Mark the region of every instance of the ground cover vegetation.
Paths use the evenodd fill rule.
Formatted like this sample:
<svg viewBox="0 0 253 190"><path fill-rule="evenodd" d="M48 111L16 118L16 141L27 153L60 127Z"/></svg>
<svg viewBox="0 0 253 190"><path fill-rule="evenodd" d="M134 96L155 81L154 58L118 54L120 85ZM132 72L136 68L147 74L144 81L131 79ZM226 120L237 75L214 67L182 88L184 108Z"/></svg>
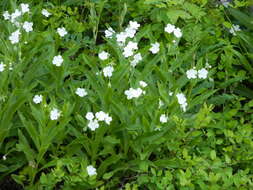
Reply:
<svg viewBox="0 0 253 190"><path fill-rule="evenodd" d="M0 110L0 189L11 189L46 190L61 189L65 190L102 189L199 190L246 190L253 189L253 60L253 19L250 1L246 0L223 1L209 0L56 0L49 1L30 0L1 0L0 5Z"/></svg>

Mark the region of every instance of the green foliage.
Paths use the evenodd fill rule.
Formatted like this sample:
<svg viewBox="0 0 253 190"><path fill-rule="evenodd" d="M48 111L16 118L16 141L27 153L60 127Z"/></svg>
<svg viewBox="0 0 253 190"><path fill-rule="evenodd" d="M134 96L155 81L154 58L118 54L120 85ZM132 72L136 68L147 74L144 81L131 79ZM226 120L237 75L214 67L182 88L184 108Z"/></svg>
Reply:
<svg viewBox="0 0 253 190"><path fill-rule="evenodd" d="M3 158L0 162L0 178L3 182L6 176L10 176L25 189L67 189L124 189L128 190L147 189L190 190L205 189L218 190L222 189L243 190L253 189L253 137L253 94L252 87L253 68L252 63L253 58L252 13L248 12L249 1L234 1L227 9L216 1L198 0L94 0L12 1L2 0L0 4L1 17L6 10L13 12L22 2L30 4L30 13L22 16L20 22L33 21L33 31L28 33L23 32L18 44L11 44L9 37L17 28L7 20L0 19L0 60L5 66L5 70L0 73L0 153ZM134 38L143 59L134 67L130 66L131 59L124 57L122 50L115 38L105 38L104 31L111 26L117 33L125 29L129 21L136 21L141 24ZM112 117L110 125L99 123L100 127L93 131L87 126L89 122L85 117L87 112L95 113L102 110ZM141 80L148 84L144 89L145 93L137 99L127 99L125 93L130 87L138 88ZM208 78L187 79L186 71L192 68L208 70ZM183 36L179 38L165 32L164 28L169 23L181 28ZM188 104L185 112L178 104L177 93L184 93ZM112 78L106 78L101 70L109 65L114 66ZM150 43L160 42L160 50L156 55L149 52ZM50 120L50 113L54 107L61 111L59 120ZM64 61L60 67L53 65L52 61L55 55L62 55ZM86 88L88 95L84 97L77 96L76 89L80 87ZM98 58L98 54L104 50L110 54L109 59L103 61ZM57 32L58 28L64 26L68 32L66 36L60 37ZM37 94L44 95L41 103L35 104L32 97ZM97 175L90 175L86 168L91 165L96 168ZM233 24L240 25L241 30L231 34ZM41 14L41 9L46 9L52 14L47 18ZM159 120L162 113L168 117L168 121L163 123Z"/></svg>

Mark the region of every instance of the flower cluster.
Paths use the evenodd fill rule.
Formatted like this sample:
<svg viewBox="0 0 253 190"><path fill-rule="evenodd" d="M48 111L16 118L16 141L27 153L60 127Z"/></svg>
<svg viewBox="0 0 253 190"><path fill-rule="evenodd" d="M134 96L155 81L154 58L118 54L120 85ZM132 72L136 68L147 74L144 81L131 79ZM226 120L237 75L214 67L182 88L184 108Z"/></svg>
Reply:
<svg viewBox="0 0 253 190"><path fill-rule="evenodd" d="M187 70L186 73L188 79L195 79L197 78L202 79L206 79L208 75L208 71L204 68L200 69L201 70L197 70L194 68Z"/></svg>
<svg viewBox="0 0 253 190"><path fill-rule="evenodd" d="M16 9L11 15L8 11L5 11L3 14L4 19L9 21L17 27L19 28L10 34L9 39L13 45L19 42L21 33L20 30L23 29L24 29L25 32L29 32L33 31L33 23L31 22L26 21L23 23L20 22L18 18L26 13L29 13L30 9L28 4L21 3L23 4L20 4L20 8Z"/></svg>
<svg viewBox="0 0 253 190"><path fill-rule="evenodd" d="M123 53L124 57L128 58L131 57L130 65L133 67L135 67L142 59L142 57L140 53L135 53L135 50L138 50L138 46L137 42L131 41L126 42L128 38L130 39L134 38L135 35L137 31L140 26L140 24L135 21L130 21L128 25L125 30L119 33L116 33L111 27L106 30L105 31L105 37L107 38L111 38L115 35L118 45L123 48ZM109 57L105 54L101 54L104 56L100 56L99 55L100 59L104 60L108 58Z"/></svg>
<svg viewBox="0 0 253 190"><path fill-rule="evenodd" d="M178 104L179 102L180 106L185 113L186 109L186 108L188 104L187 105L187 101L185 95L182 93L178 93L177 95L176 93L177 100L178 98Z"/></svg>
<svg viewBox="0 0 253 190"><path fill-rule="evenodd" d="M88 129L89 128L93 131L97 129L99 127L99 123L97 122L102 121L104 121L107 125L111 125L110 124L112 120L112 117L109 116L109 114L102 111L98 111L100 112L96 112L95 117L94 114L91 112L87 112L86 116L85 116L88 121L89 121L88 125Z"/></svg>
<svg viewBox="0 0 253 190"><path fill-rule="evenodd" d="M169 24L167 24L164 30L166 30L164 31L170 34L173 33L177 38L181 38L182 36L182 32L180 28L175 27L175 25Z"/></svg>
<svg viewBox="0 0 253 190"><path fill-rule="evenodd" d="M129 88L131 89L127 90L124 92L127 97L127 99L130 99L137 98L142 95L144 91L140 88L135 89L133 88Z"/></svg>
<svg viewBox="0 0 253 190"><path fill-rule="evenodd" d="M236 36L238 34L235 34L239 31L241 31L241 30L239 25L235 25L233 24L229 31L232 35Z"/></svg>

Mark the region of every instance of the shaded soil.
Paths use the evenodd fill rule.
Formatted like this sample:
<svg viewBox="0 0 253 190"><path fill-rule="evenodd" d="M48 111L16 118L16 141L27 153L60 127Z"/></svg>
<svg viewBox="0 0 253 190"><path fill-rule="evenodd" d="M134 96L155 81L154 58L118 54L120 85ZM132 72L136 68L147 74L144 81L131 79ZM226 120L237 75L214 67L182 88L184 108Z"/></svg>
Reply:
<svg viewBox="0 0 253 190"><path fill-rule="evenodd" d="M23 190L22 186L16 183L10 176L6 176L0 183L0 190Z"/></svg>

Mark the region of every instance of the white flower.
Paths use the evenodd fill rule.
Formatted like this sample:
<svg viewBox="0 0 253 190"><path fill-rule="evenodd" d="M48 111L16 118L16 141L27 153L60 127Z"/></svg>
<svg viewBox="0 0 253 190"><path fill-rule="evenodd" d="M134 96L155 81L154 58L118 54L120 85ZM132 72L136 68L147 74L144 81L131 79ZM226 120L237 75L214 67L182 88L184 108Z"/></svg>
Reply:
<svg viewBox="0 0 253 190"><path fill-rule="evenodd" d="M184 94L182 93L178 93L176 96L178 100L179 105L180 104L184 104L186 102L186 98Z"/></svg>
<svg viewBox="0 0 253 190"><path fill-rule="evenodd" d="M33 24L34 23L30 22L25 21L23 25L23 27L26 32L30 32L33 31Z"/></svg>
<svg viewBox="0 0 253 190"><path fill-rule="evenodd" d="M136 30L140 27L140 23L139 25L136 21L131 21L129 22L130 28L131 28L135 30Z"/></svg>
<svg viewBox="0 0 253 190"><path fill-rule="evenodd" d="M7 159L6 155L3 155L2 159L5 160Z"/></svg>
<svg viewBox="0 0 253 190"><path fill-rule="evenodd" d="M124 57L127 57L125 58L132 56L134 53L132 49L125 47L123 53Z"/></svg>
<svg viewBox="0 0 253 190"><path fill-rule="evenodd" d="M142 60L142 57L140 53L138 53L134 55L133 59L130 63L131 66L134 67Z"/></svg>
<svg viewBox="0 0 253 190"><path fill-rule="evenodd" d="M27 12L29 12L29 4L20 3L22 4L20 4L21 8L21 11L23 14Z"/></svg>
<svg viewBox="0 0 253 190"><path fill-rule="evenodd" d="M85 116L87 120L88 120L90 121L94 119L94 114L91 112L87 112L86 116Z"/></svg>
<svg viewBox="0 0 253 190"><path fill-rule="evenodd" d="M125 32L122 32L116 35L116 39L120 46L121 43L125 43L127 36Z"/></svg>
<svg viewBox="0 0 253 190"><path fill-rule="evenodd" d="M173 32L176 37L178 38L182 37L182 33L180 28L175 28Z"/></svg>
<svg viewBox="0 0 253 190"><path fill-rule="evenodd" d="M112 38L112 37L115 32L111 27L106 30L105 31L105 37L108 38Z"/></svg>
<svg viewBox="0 0 253 190"><path fill-rule="evenodd" d="M90 176L97 175L96 168L95 169L92 165L88 165L90 166L87 166L87 169L86 167L88 175Z"/></svg>
<svg viewBox="0 0 253 190"><path fill-rule="evenodd" d="M140 81L139 83L141 87L145 88L147 85L147 83L143 81Z"/></svg>
<svg viewBox="0 0 253 190"><path fill-rule="evenodd" d="M0 72L3 72L5 68L5 63L4 65L1 61L0 66Z"/></svg>
<svg viewBox="0 0 253 190"><path fill-rule="evenodd" d="M174 32L175 28L175 26L171 24L167 24L165 28L165 32L170 33Z"/></svg>
<svg viewBox="0 0 253 190"><path fill-rule="evenodd" d="M63 59L61 55L56 55L58 56L54 56L53 61L52 63L57 66L58 66L58 67L62 65L63 61Z"/></svg>
<svg viewBox="0 0 253 190"><path fill-rule="evenodd" d="M88 128L89 128L93 131L97 129L99 126L99 124L97 120L90 120L88 124Z"/></svg>
<svg viewBox="0 0 253 190"><path fill-rule="evenodd" d="M173 92L169 92L169 96L172 96L173 94Z"/></svg>
<svg viewBox="0 0 253 190"><path fill-rule="evenodd" d="M100 52L98 55L99 59L104 60L108 59L109 55L110 54L104 51Z"/></svg>
<svg viewBox="0 0 253 190"><path fill-rule="evenodd" d="M239 25L235 25L233 24L229 32L235 36L237 35L235 34L239 31L241 31L241 30Z"/></svg>
<svg viewBox="0 0 253 190"><path fill-rule="evenodd" d="M17 8L14 13L11 14L11 22L14 23L16 18L17 18L22 15L21 14L21 13Z"/></svg>
<svg viewBox="0 0 253 190"><path fill-rule="evenodd" d="M5 11L3 14L3 16L5 20L9 20L11 16L8 11Z"/></svg>
<svg viewBox="0 0 253 190"><path fill-rule="evenodd" d="M104 120L106 124L110 125L111 120L112 122L112 117L109 116L109 114L105 114L105 120Z"/></svg>
<svg viewBox="0 0 253 190"><path fill-rule="evenodd" d="M106 113L102 111L100 111L95 114L97 120L100 121L104 121L106 117Z"/></svg>
<svg viewBox="0 0 253 190"><path fill-rule="evenodd" d="M179 103L181 108L182 108L185 113L186 109L186 108L188 104L187 104L185 95L182 93L178 93L176 96L178 100L178 104Z"/></svg>
<svg viewBox="0 0 253 190"><path fill-rule="evenodd" d="M46 16L44 17L48 17L52 14L50 13L45 9L43 9L41 13L42 13L42 15Z"/></svg>
<svg viewBox="0 0 253 190"><path fill-rule="evenodd" d="M186 74L188 79L196 79L197 77L197 70L193 69L189 69L191 70L187 70Z"/></svg>
<svg viewBox="0 0 253 190"><path fill-rule="evenodd" d="M33 102L36 104L38 104L42 102L42 100L43 96L41 95L35 95L33 98Z"/></svg>
<svg viewBox="0 0 253 190"><path fill-rule="evenodd" d="M18 30L16 30L16 31L12 33L9 37L9 41L10 40L12 44L15 44L19 42L20 31Z"/></svg>
<svg viewBox="0 0 253 190"><path fill-rule="evenodd" d="M198 70L198 77L201 79L206 79L208 74L208 71L204 68L200 69L202 70Z"/></svg>
<svg viewBox="0 0 253 190"><path fill-rule="evenodd" d="M106 66L108 67L103 68L103 73L105 77L111 77L114 70L115 69L111 66Z"/></svg>
<svg viewBox="0 0 253 190"><path fill-rule="evenodd" d="M144 91L140 88L135 89L131 88L128 90L127 90L124 92L127 97L127 99L138 98L143 92Z"/></svg>
<svg viewBox="0 0 253 190"><path fill-rule="evenodd" d="M163 113L160 117L160 122L162 123L166 123L168 121L168 117L164 114Z"/></svg>
<svg viewBox="0 0 253 190"><path fill-rule="evenodd" d="M149 50L154 54L158 53L160 49L160 45L157 41L156 43L152 43L151 46L151 48Z"/></svg>
<svg viewBox="0 0 253 190"><path fill-rule="evenodd" d="M66 29L63 27L59 28L57 28L57 30L58 34L62 37L64 37L67 33Z"/></svg>
<svg viewBox="0 0 253 190"><path fill-rule="evenodd" d="M60 116L60 111L58 109L54 108L53 109L50 113L50 119L53 120L57 120Z"/></svg>
<svg viewBox="0 0 253 190"><path fill-rule="evenodd" d="M126 37L133 38L135 36L136 32L136 30L132 28L128 27L126 28L124 34L125 32Z"/></svg>
<svg viewBox="0 0 253 190"><path fill-rule="evenodd" d="M129 41L126 47L127 48L134 50L137 50L138 48L138 44L135 42Z"/></svg>
<svg viewBox="0 0 253 190"><path fill-rule="evenodd" d="M75 92L78 96L83 97L87 95L88 94L86 90L83 88L77 88Z"/></svg>

